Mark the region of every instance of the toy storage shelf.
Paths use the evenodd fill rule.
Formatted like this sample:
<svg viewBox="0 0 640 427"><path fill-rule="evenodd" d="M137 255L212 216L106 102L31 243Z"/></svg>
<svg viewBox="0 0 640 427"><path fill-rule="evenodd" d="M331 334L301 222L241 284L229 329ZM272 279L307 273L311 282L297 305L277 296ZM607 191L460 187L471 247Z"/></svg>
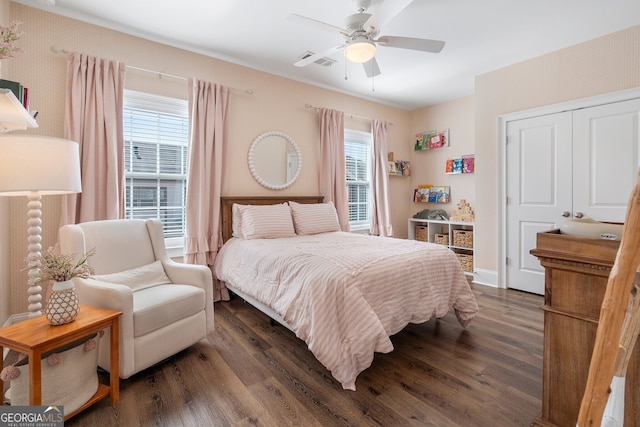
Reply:
<svg viewBox="0 0 640 427"><path fill-rule="evenodd" d="M411 240L417 240L444 245L450 248L457 256L466 275L473 276L474 270L474 223L468 222L463 222L409 218L408 223L408 238Z"/></svg>

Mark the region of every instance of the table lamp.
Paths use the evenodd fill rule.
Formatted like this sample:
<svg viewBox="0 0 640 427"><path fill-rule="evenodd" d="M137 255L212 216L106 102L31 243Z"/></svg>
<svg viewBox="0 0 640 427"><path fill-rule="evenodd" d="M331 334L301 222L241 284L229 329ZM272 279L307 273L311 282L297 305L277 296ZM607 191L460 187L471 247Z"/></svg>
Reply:
<svg viewBox="0 0 640 427"><path fill-rule="evenodd" d="M39 269L34 267L38 265L42 250L41 241L41 195L76 193L81 192L79 150L77 142L58 138L28 135L1 135L0 140L0 196L28 196L28 253L29 265L28 314L30 318L42 315L42 288L36 282L39 275Z"/></svg>

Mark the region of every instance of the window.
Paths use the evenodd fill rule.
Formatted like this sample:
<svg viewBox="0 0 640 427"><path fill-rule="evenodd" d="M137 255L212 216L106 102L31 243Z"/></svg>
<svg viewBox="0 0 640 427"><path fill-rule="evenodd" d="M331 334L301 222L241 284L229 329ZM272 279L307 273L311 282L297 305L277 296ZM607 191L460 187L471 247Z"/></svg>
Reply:
<svg viewBox="0 0 640 427"><path fill-rule="evenodd" d="M371 218L371 134L369 133L349 130L345 130L345 149L346 171L346 181L348 196L349 222L351 230L367 229L370 228Z"/></svg>
<svg viewBox="0 0 640 427"><path fill-rule="evenodd" d="M125 90L124 105L125 183L126 218L159 218L162 222L167 246L181 246L185 232L185 208L187 175L188 113L187 101Z"/></svg>

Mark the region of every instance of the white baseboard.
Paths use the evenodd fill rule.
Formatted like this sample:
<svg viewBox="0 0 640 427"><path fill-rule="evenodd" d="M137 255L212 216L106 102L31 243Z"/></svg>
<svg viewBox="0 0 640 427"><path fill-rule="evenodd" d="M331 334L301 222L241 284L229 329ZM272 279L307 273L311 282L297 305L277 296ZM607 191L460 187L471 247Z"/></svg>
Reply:
<svg viewBox="0 0 640 427"><path fill-rule="evenodd" d="M20 313L11 315L7 320L3 326L5 327L20 322L29 318L29 314L30 313L26 312L24 313Z"/></svg>
<svg viewBox="0 0 640 427"><path fill-rule="evenodd" d="M472 283L484 285L493 287L498 288L498 276L497 271L479 269L475 268L474 275Z"/></svg>
<svg viewBox="0 0 640 427"><path fill-rule="evenodd" d="M29 314L30 313L26 312L24 313L20 313L11 315L4 324L3 327L6 327L14 324L20 322L29 318ZM10 349L6 346L3 351L3 355L2 356L4 361Z"/></svg>

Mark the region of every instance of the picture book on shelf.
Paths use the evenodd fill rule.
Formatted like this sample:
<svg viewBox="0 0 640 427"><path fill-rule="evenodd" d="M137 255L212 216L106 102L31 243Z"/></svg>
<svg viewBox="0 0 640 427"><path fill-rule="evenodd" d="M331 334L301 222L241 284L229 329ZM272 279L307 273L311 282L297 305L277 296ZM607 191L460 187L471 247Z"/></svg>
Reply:
<svg viewBox="0 0 640 427"><path fill-rule="evenodd" d="M474 155L467 155L462 157L462 164L463 162L462 171L464 173L473 173L474 171Z"/></svg>
<svg viewBox="0 0 640 427"><path fill-rule="evenodd" d="M390 161L388 162L389 166L389 174L392 175L397 175L397 173L396 162L392 161Z"/></svg>
<svg viewBox="0 0 640 427"><path fill-rule="evenodd" d="M425 202L425 203L429 201L429 196L432 185L428 184L420 184L414 191L414 202Z"/></svg>
<svg viewBox="0 0 640 427"><path fill-rule="evenodd" d="M443 135L441 134L436 134L430 138L429 144L429 148L432 149L439 148L443 146Z"/></svg>
<svg viewBox="0 0 640 427"><path fill-rule="evenodd" d="M463 159L461 158L456 158L454 159L453 160L453 166L452 173L457 174L462 173L463 171Z"/></svg>
<svg viewBox="0 0 640 427"><path fill-rule="evenodd" d="M410 161L402 160L397 160L396 162L395 160L396 171L396 175L403 176L410 176Z"/></svg>
<svg viewBox="0 0 640 427"><path fill-rule="evenodd" d="M448 203L450 199L450 186L434 186L430 188L429 198L429 202L436 203Z"/></svg>

